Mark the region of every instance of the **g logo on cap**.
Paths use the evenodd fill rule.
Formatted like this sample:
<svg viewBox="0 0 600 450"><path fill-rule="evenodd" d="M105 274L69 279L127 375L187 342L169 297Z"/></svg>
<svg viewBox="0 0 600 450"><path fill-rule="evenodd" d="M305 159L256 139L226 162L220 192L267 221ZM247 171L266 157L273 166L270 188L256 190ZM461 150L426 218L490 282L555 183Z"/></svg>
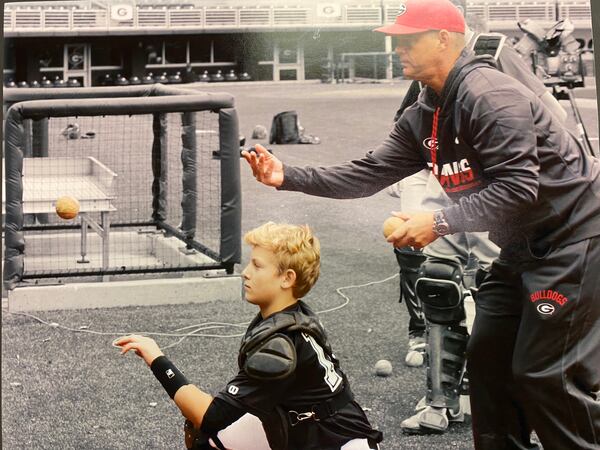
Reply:
<svg viewBox="0 0 600 450"><path fill-rule="evenodd" d="M406 13L407 9L406 5L404 3L400 3L399 5L399 9L397 15L398 16L402 15Z"/></svg>

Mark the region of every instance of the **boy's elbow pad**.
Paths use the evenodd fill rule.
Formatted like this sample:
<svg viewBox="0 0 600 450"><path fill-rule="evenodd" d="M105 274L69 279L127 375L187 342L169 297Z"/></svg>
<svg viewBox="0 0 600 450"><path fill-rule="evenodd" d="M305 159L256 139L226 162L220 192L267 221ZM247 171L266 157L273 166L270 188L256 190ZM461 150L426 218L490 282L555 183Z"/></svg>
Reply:
<svg viewBox="0 0 600 450"><path fill-rule="evenodd" d="M285 378L294 372L297 362L297 356L294 344L288 336L277 333L262 343L250 353L246 356L243 366L245 371L250 377L261 380L276 380Z"/></svg>

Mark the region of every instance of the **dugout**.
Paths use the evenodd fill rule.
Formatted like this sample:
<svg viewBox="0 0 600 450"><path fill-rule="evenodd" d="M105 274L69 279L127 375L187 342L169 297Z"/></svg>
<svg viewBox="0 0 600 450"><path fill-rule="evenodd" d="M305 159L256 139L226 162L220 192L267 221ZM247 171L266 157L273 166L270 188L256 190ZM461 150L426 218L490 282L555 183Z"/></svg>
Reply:
<svg viewBox="0 0 600 450"><path fill-rule="evenodd" d="M384 50L384 37L366 30L349 33L341 31L310 31L228 33L169 36L112 36L109 45L105 36L43 37L31 37L6 39L4 84L10 79L17 81L26 81L30 86L34 81L77 80L81 86L87 87L114 84L119 77L125 77L130 83L134 76L141 81L150 74L155 80L162 74L166 77L164 83L177 73L183 77L189 67L198 78L205 71L212 76L219 70L224 74L233 70L236 74L248 73L252 80L265 81L320 79L324 71L324 66L328 61L339 62L341 53L356 52L375 52ZM372 76L372 61L366 59L357 63L359 75ZM379 64L379 78L385 77L385 62Z"/></svg>
<svg viewBox="0 0 600 450"><path fill-rule="evenodd" d="M5 120L5 133L3 209L5 242L4 281L9 288L34 280L70 277L102 277L135 274L159 276L163 274L222 269L232 273L241 256L241 195L240 191L238 125L233 96L225 93L205 93L167 86L153 85L121 88L25 89L4 89L4 101L9 105ZM52 213L57 194L77 196L81 206L79 218L65 222ZM84 130L93 130L86 139L63 132L65 127L75 124ZM47 132L47 142L33 137L36 126ZM41 152L36 145L48 145Z"/></svg>
<svg viewBox="0 0 600 450"><path fill-rule="evenodd" d="M221 1L217 0L130 0L119 2L91 2L84 0L58 0L51 1L9 2L4 4L4 34L5 40L4 81L27 82L31 85L35 81L74 80L87 88L121 80L140 82L146 77L169 82L178 71L182 76L189 65L198 77L206 71L208 80L217 80L216 73L249 73L252 80L301 80L331 77L332 66L341 64L341 70L352 70L357 78L392 78L400 75L398 67L391 64L392 40L371 32L374 28L393 22L399 10L399 2L392 0L338 0L334 3L315 0L273 0L267 3L250 4L242 0ZM575 24L577 37L587 44L586 49L591 52L590 0L540 0L533 3L527 0L471 0L467 2L469 22L485 27L489 31L500 31L512 37L521 35L516 23L528 18L550 27L559 18L570 18ZM348 57L342 62L342 53Z"/></svg>

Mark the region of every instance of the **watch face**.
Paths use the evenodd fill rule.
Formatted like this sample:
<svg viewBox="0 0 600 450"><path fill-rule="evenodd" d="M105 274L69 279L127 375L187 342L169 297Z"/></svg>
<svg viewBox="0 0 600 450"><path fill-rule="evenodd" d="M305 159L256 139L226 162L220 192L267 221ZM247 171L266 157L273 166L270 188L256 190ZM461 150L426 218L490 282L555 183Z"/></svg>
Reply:
<svg viewBox="0 0 600 450"><path fill-rule="evenodd" d="M439 223L436 227L436 230L438 234L443 235L448 234L449 230L449 226L447 224L443 223Z"/></svg>
<svg viewBox="0 0 600 450"><path fill-rule="evenodd" d="M434 216L434 230L438 235L442 236L448 234L449 234L449 225L446 221L445 218L441 212L436 212Z"/></svg>

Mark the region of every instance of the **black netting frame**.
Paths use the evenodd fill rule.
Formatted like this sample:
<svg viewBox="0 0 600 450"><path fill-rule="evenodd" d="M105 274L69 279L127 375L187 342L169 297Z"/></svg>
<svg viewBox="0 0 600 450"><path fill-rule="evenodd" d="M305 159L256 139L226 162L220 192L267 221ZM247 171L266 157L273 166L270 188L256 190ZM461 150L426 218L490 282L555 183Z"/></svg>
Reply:
<svg viewBox="0 0 600 450"><path fill-rule="evenodd" d="M6 124L5 281L12 285L23 279L32 278L83 275L104 275L138 272L162 272L224 268L230 273L240 257L240 215L239 158L237 120L231 97L226 95L188 93L177 95L162 93L161 97L49 100L26 101L15 104L8 110ZM35 162L42 174L51 166L70 164L90 164L90 157L94 165L115 173L113 188L110 246L110 263L99 266L82 263L67 268L58 261L63 254L70 259L81 252L81 239L67 241L65 234L81 232L82 222L66 222L52 214L25 214L23 210L23 169ZM27 120L37 123L47 118L48 147L44 157L33 161L27 157L28 129ZM57 256L57 264L48 261L25 263L27 242L43 246L42 253ZM148 254L136 259L140 239L155 252L162 252L158 261L148 261ZM89 254L100 252L104 239L88 239ZM102 223L101 213L89 212L91 222ZM136 235L138 243L133 244L122 238L127 233ZM209 257L202 262L197 255ZM79 170L74 167L66 173Z"/></svg>

